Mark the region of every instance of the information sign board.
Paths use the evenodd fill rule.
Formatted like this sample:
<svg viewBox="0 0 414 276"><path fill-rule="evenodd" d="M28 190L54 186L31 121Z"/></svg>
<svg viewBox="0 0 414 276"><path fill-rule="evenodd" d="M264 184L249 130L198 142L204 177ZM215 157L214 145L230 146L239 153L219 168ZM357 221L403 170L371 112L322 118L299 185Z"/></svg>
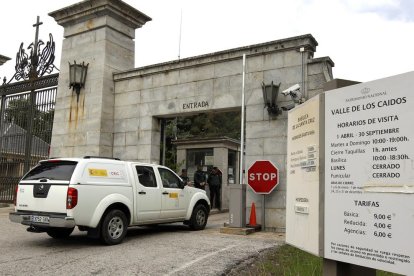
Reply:
<svg viewBox="0 0 414 276"><path fill-rule="evenodd" d="M321 165L320 154L323 158L323 143L319 140L324 137L320 130L323 129L323 116L321 108L323 105L322 100L324 95L318 95L289 111L288 118L288 137L287 160L287 182L286 217L286 242L294 246L318 256L322 256L323 246L323 231L321 231L323 218L323 213L321 193L323 186L323 177L320 177L320 170Z"/></svg>
<svg viewBox="0 0 414 276"><path fill-rule="evenodd" d="M414 220L414 71L401 75L333 90L325 93L325 143L325 258L403 274L412 274L414 270L414 240L413 236Z"/></svg>

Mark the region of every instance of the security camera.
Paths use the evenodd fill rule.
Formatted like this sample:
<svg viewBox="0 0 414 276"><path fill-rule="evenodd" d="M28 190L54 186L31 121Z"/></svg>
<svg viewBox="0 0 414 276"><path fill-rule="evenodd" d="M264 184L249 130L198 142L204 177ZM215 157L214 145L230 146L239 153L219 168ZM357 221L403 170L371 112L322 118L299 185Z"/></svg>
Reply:
<svg viewBox="0 0 414 276"><path fill-rule="evenodd" d="M296 96L296 94L300 89L300 85L298 84L296 84L292 86L281 92L284 96L291 95L292 97Z"/></svg>

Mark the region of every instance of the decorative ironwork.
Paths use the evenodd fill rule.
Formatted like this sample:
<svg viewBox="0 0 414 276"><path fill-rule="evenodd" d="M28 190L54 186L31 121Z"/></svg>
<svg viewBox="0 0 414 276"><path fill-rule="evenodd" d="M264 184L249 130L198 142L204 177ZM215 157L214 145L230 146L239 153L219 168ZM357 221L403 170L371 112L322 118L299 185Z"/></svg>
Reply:
<svg viewBox="0 0 414 276"><path fill-rule="evenodd" d="M47 75L39 78L33 81L29 80L12 83L6 85L0 86L0 96L7 95L15 94L16 93L23 92L35 89L40 89L53 86L57 86L58 84L58 80L59 74L57 73L55 74Z"/></svg>
<svg viewBox="0 0 414 276"><path fill-rule="evenodd" d="M38 39L39 31L39 26L44 23L39 21L39 16L37 16L37 22L32 26L36 28L35 41L31 43L25 50L23 41L20 45L19 51L17 52L16 57L15 73L12 77L7 84L9 84L14 78L16 81L23 80L32 80L41 77L45 74L49 74L53 72L54 69L58 69L54 64L55 54L54 56L55 48L55 43L52 34L49 34L49 40L46 44L41 40ZM42 48L43 44L45 46ZM26 52L27 49L29 53Z"/></svg>

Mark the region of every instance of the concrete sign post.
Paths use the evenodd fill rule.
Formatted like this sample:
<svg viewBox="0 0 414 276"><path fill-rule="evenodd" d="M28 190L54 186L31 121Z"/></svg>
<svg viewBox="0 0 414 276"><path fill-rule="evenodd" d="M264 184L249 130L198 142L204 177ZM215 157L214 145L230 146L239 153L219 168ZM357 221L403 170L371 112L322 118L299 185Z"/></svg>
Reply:
<svg viewBox="0 0 414 276"><path fill-rule="evenodd" d="M413 236L414 220L414 131L413 123L414 113L414 71L401 75L333 90L325 94L326 103L325 108L325 229L325 258L351 264L403 274L413 275L414 267L414 240Z"/></svg>
<svg viewBox="0 0 414 276"><path fill-rule="evenodd" d="M256 194L263 194L262 201L262 230L266 229L265 228L265 195L270 194L279 183L279 171L277 167L270 161L266 160L257 160L248 170L248 184Z"/></svg>

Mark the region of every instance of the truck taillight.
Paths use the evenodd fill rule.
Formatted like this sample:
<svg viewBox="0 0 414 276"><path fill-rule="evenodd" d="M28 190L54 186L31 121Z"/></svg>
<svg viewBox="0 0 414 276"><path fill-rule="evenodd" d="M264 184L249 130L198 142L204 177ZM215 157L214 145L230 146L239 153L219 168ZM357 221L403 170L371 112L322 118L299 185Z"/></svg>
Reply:
<svg viewBox="0 0 414 276"><path fill-rule="evenodd" d="M66 208L68 209L72 209L77 205L78 199L78 193L77 189L69 187L67 191L67 197Z"/></svg>
<svg viewBox="0 0 414 276"><path fill-rule="evenodd" d="M17 196L19 187L17 184L15 191L13 201L13 202L16 207L17 201Z"/></svg>

